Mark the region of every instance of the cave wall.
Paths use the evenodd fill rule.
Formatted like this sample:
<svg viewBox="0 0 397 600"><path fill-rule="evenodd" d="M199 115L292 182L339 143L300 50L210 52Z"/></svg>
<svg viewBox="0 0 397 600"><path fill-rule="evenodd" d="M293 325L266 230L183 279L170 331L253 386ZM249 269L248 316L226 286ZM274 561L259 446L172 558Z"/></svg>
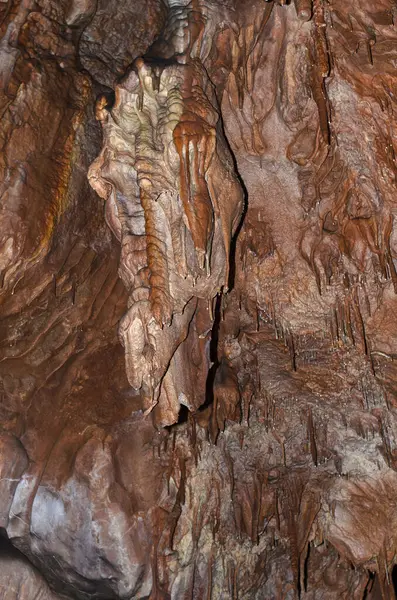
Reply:
<svg viewBox="0 0 397 600"><path fill-rule="evenodd" d="M60 598L83 599L361 599L395 599L397 453L396 343L397 242L395 220L396 53L395 4L392 0L298 0L294 3L226 0L218 1L12 0L0 3L1 152L0 271L0 597L8 600Z"/></svg>

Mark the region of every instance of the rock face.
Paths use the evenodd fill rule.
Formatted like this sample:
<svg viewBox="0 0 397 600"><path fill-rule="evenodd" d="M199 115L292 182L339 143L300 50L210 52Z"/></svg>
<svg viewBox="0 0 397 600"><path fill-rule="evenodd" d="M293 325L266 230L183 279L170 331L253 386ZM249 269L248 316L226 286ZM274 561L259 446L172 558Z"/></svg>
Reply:
<svg viewBox="0 0 397 600"><path fill-rule="evenodd" d="M397 353L396 135L396 8L392 0L297 0L293 3L227 0L163 1L0 0L1 153L0 158L0 598L10 600L56 599L150 600L395 599L397 542L397 373L394 363Z"/></svg>

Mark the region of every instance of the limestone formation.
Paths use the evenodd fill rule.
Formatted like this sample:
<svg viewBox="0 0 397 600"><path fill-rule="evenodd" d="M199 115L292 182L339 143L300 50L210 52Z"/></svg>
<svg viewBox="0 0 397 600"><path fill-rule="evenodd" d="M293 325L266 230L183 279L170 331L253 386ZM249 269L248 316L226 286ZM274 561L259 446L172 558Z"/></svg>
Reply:
<svg viewBox="0 0 397 600"><path fill-rule="evenodd" d="M192 323L199 299L203 300L209 329L213 326L212 306L217 295L228 288L231 241L239 224L243 209L243 192L235 174L231 155L224 137L215 92L202 65L198 62L164 65L138 58L131 71L116 89L116 100L111 110L98 106L97 113L103 127L104 143L100 156L90 168L89 175L92 186L106 201L107 220L122 246L120 274L129 292L129 310L120 323L120 336L126 352L127 375L132 387L148 397L149 409L159 401L170 408L162 418L168 426L178 419L179 403L187 404L195 392L188 377L183 377L184 363L179 361L181 371L175 372L175 353L188 336L190 326L199 335ZM204 403L205 387L199 392Z"/></svg>
<svg viewBox="0 0 397 600"><path fill-rule="evenodd" d="M0 0L0 600L319 600L392 600L396 598L397 385L396 88L397 40L394 0L134 0Z"/></svg>

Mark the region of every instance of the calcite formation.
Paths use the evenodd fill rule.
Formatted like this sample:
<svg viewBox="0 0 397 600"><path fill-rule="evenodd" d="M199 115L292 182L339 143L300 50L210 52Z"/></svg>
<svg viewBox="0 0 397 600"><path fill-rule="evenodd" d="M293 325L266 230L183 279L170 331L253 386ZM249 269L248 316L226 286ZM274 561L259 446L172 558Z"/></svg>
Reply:
<svg viewBox="0 0 397 600"><path fill-rule="evenodd" d="M0 195L0 599L163 600L363 600L396 598L397 358L396 109L397 14L394 0L247 0L35 0L0 0Z"/></svg>
<svg viewBox="0 0 397 600"><path fill-rule="evenodd" d="M198 388L190 367L193 344L205 355L200 362L208 362L209 356L199 338L207 339L213 324L213 306L216 295L228 289L230 246L243 212L243 191L235 174L232 158L224 137L215 92L201 63L197 61L164 64L138 58L123 82L117 87L114 106L108 112L105 97L100 98L96 116L103 124L104 146L99 157L90 168L89 177L92 186L106 202L107 221L122 245L120 274L129 292L129 310L120 323L120 334L126 353L127 376L133 388L148 398L149 410L160 401L160 418L163 426L177 422L180 404L197 408L205 401L205 385ZM204 314L200 323L194 318L198 307ZM187 339L190 350L187 354L181 346Z"/></svg>

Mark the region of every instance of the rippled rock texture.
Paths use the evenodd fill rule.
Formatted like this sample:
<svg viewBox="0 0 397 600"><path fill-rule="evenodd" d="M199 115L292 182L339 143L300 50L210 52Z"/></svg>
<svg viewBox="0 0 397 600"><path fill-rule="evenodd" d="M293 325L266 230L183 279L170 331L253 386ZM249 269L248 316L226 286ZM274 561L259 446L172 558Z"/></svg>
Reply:
<svg viewBox="0 0 397 600"><path fill-rule="evenodd" d="M58 599L242 600L395 599L397 540L397 334L396 123L397 11L393 0L296 0L290 3L259 0L135 0L0 0L0 195L0 598L10 600Z"/></svg>

